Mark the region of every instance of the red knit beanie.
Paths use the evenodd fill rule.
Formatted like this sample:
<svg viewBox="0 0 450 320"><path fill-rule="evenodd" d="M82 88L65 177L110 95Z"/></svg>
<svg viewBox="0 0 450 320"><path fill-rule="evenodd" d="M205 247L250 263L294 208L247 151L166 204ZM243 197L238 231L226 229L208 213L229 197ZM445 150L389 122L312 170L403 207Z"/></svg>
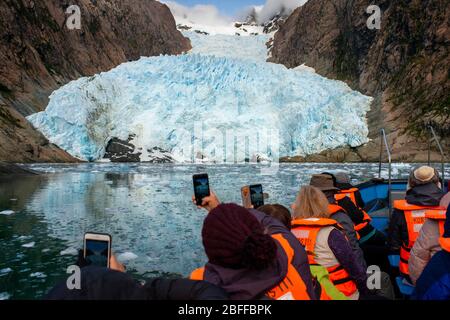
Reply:
<svg viewBox="0 0 450 320"><path fill-rule="evenodd" d="M210 263L229 268L237 269L241 268L258 269L258 270L266 268L275 261L277 248L275 242L272 237L264 233L263 227L253 215L246 209L235 204L221 204L209 213L204 222L202 232L203 244Z"/></svg>

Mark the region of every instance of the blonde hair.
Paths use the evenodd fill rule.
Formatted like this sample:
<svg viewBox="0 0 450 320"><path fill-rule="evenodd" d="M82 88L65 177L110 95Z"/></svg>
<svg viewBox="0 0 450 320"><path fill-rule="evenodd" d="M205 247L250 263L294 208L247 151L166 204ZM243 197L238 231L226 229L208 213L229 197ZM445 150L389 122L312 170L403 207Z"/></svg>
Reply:
<svg viewBox="0 0 450 320"><path fill-rule="evenodd" d="M293 214L294 218L300 218L298 219L307 218L328 218L329 216L328 201L324 193L319 189L315 187L311 186L305 186L300 189L300 191L295 201L295 208Z"/></svg>

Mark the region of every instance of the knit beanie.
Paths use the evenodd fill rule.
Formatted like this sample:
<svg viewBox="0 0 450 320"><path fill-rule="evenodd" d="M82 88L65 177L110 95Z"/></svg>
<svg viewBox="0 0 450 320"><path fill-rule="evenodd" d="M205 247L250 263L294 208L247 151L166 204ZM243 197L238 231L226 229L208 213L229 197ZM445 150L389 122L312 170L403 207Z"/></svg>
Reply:
<svg viewBox="0 0 450 320"><path fill-rule="evenodd" d="M224 267L234 269L246 268L259 270L264 269L274 262L276 258L277 248L276 243L270 235L265 234L262 226L253 214L246 209L236 204L222 204L210 212L204 221L202 232L203 243L205 251L210 263Z"/></svg>

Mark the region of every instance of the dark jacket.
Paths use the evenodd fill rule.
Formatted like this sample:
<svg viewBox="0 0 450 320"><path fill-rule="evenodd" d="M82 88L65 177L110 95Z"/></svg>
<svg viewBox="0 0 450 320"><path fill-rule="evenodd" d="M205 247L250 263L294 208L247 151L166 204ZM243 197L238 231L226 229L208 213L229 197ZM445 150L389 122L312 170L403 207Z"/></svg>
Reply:
<svg viewBox="0 0 450 320"><path fill-rule="evenodd" d="M413 298L420 300L450 300L450 253L443 250L434 255L417 281L415 292Z"/></svg>
<svg viewBox="0 0 450 320"><path fill-rule="evenodd" d="M355 281L359 291L363 294L367 294L368 290L366 282L367 282L367 275L365 267L359 262L356 258L352 249L349 243L343 234L339 230L335 229L330 234L328 240L328 244L330 248L340 265L347 271L351 278Z"/></svg>
<svg viewBox="0 0 450 320"><path fill-rule="evenodd" d="M356 259L359 263L361 265L365 268L367 268L366 262L364 258L364 254L359 245L356 232L354 228L354 225L351 219L345 211L339 211L330 216L330 218L336 220L342 227L348 240L353 252Z"/></svg>
<svg viewBox="0 0 450 320"><path fill-rule="evenodd" d="M287 274L288 264L287 257L282 247L277 243L278 247L276 263L266 269L259 271L244 269L236 269L224 268L210 263L206 263L204 277L205 280L223 288L229 294L231 299L236 300L245 300L258 299L263 297L265 292L271 289L282 281ZM255 210L250 210L253 214L264 227L268 234L282 234L285 239L289 242L295 253L293 261L293 265L297 270L302 278L307 288L309 296L314 300L315 296L307 255L304 248L291 232L278 220L270 216Z"/></svg>
<svg viewBox="0 0 450 320"><path fill-rule="evenodd" d="M402 243L408 243L409 239L406 221L403 211L401 210L394 209L389 225L388 236L388 246L391 254L399 254ZM437 187L434 183L423 185L419 185L407 191L405 200L410 204L421 206L439 206L440 201L444 194L441 189Z"/></svg>
<svg viewBox="0 0 450 320"><path fill-rule="evenodd" d="M81 277L80 290L69 290L65 280L54 287L44 298L47 300L227 300L228 296L224 290L207 282L201 281L195 281L184 279L149 279L143 284L136 281L128 274L101 267L88 266L81 269Z"/></svg>

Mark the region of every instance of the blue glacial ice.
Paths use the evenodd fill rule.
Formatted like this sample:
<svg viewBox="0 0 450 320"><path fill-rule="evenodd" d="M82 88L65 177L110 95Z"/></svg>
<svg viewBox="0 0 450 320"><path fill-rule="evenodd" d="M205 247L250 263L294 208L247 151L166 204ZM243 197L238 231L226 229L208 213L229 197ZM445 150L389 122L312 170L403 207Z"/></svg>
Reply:
<svg viewBox="0 0 450 320"><path fill-rule="evenodd" d="M348 145L355 147L367 142L368 130L366 116L372 99L350 89L345 83L324 78L307 68L288 69L281 65L264 62L267 56L266 36L242 37L221 35L209 36L190 34L194 48L190 54L175 56L143 57L137 61L125 63L107 72L73 81L51 94L49 104L45 111L29 116L28 120L46 136L49 140L79 159L93 161L103 158L107 144L114 137L125 140L132 136L132 142L141 154L140 161L147 161L152 156L146 151L156 147L169 151L178 162L191 162L196 156L195 145L201 145L202 157L217 161L232 158L236 148L244 148L245 143L238 139L234 148L226 142L229 135L237 137L253 137L263 132L267 133L257 150L247 150L246 154L234 159L241 162L257 153L287 156L312 154L328 149ZM279 141L275 147L277 151L264 147L269 140ZM225 157L219 152L221 148L226 149ZM200 134L194 130L195 125L202 130ZM217 131L224 135L219 139Z"/></svg>

